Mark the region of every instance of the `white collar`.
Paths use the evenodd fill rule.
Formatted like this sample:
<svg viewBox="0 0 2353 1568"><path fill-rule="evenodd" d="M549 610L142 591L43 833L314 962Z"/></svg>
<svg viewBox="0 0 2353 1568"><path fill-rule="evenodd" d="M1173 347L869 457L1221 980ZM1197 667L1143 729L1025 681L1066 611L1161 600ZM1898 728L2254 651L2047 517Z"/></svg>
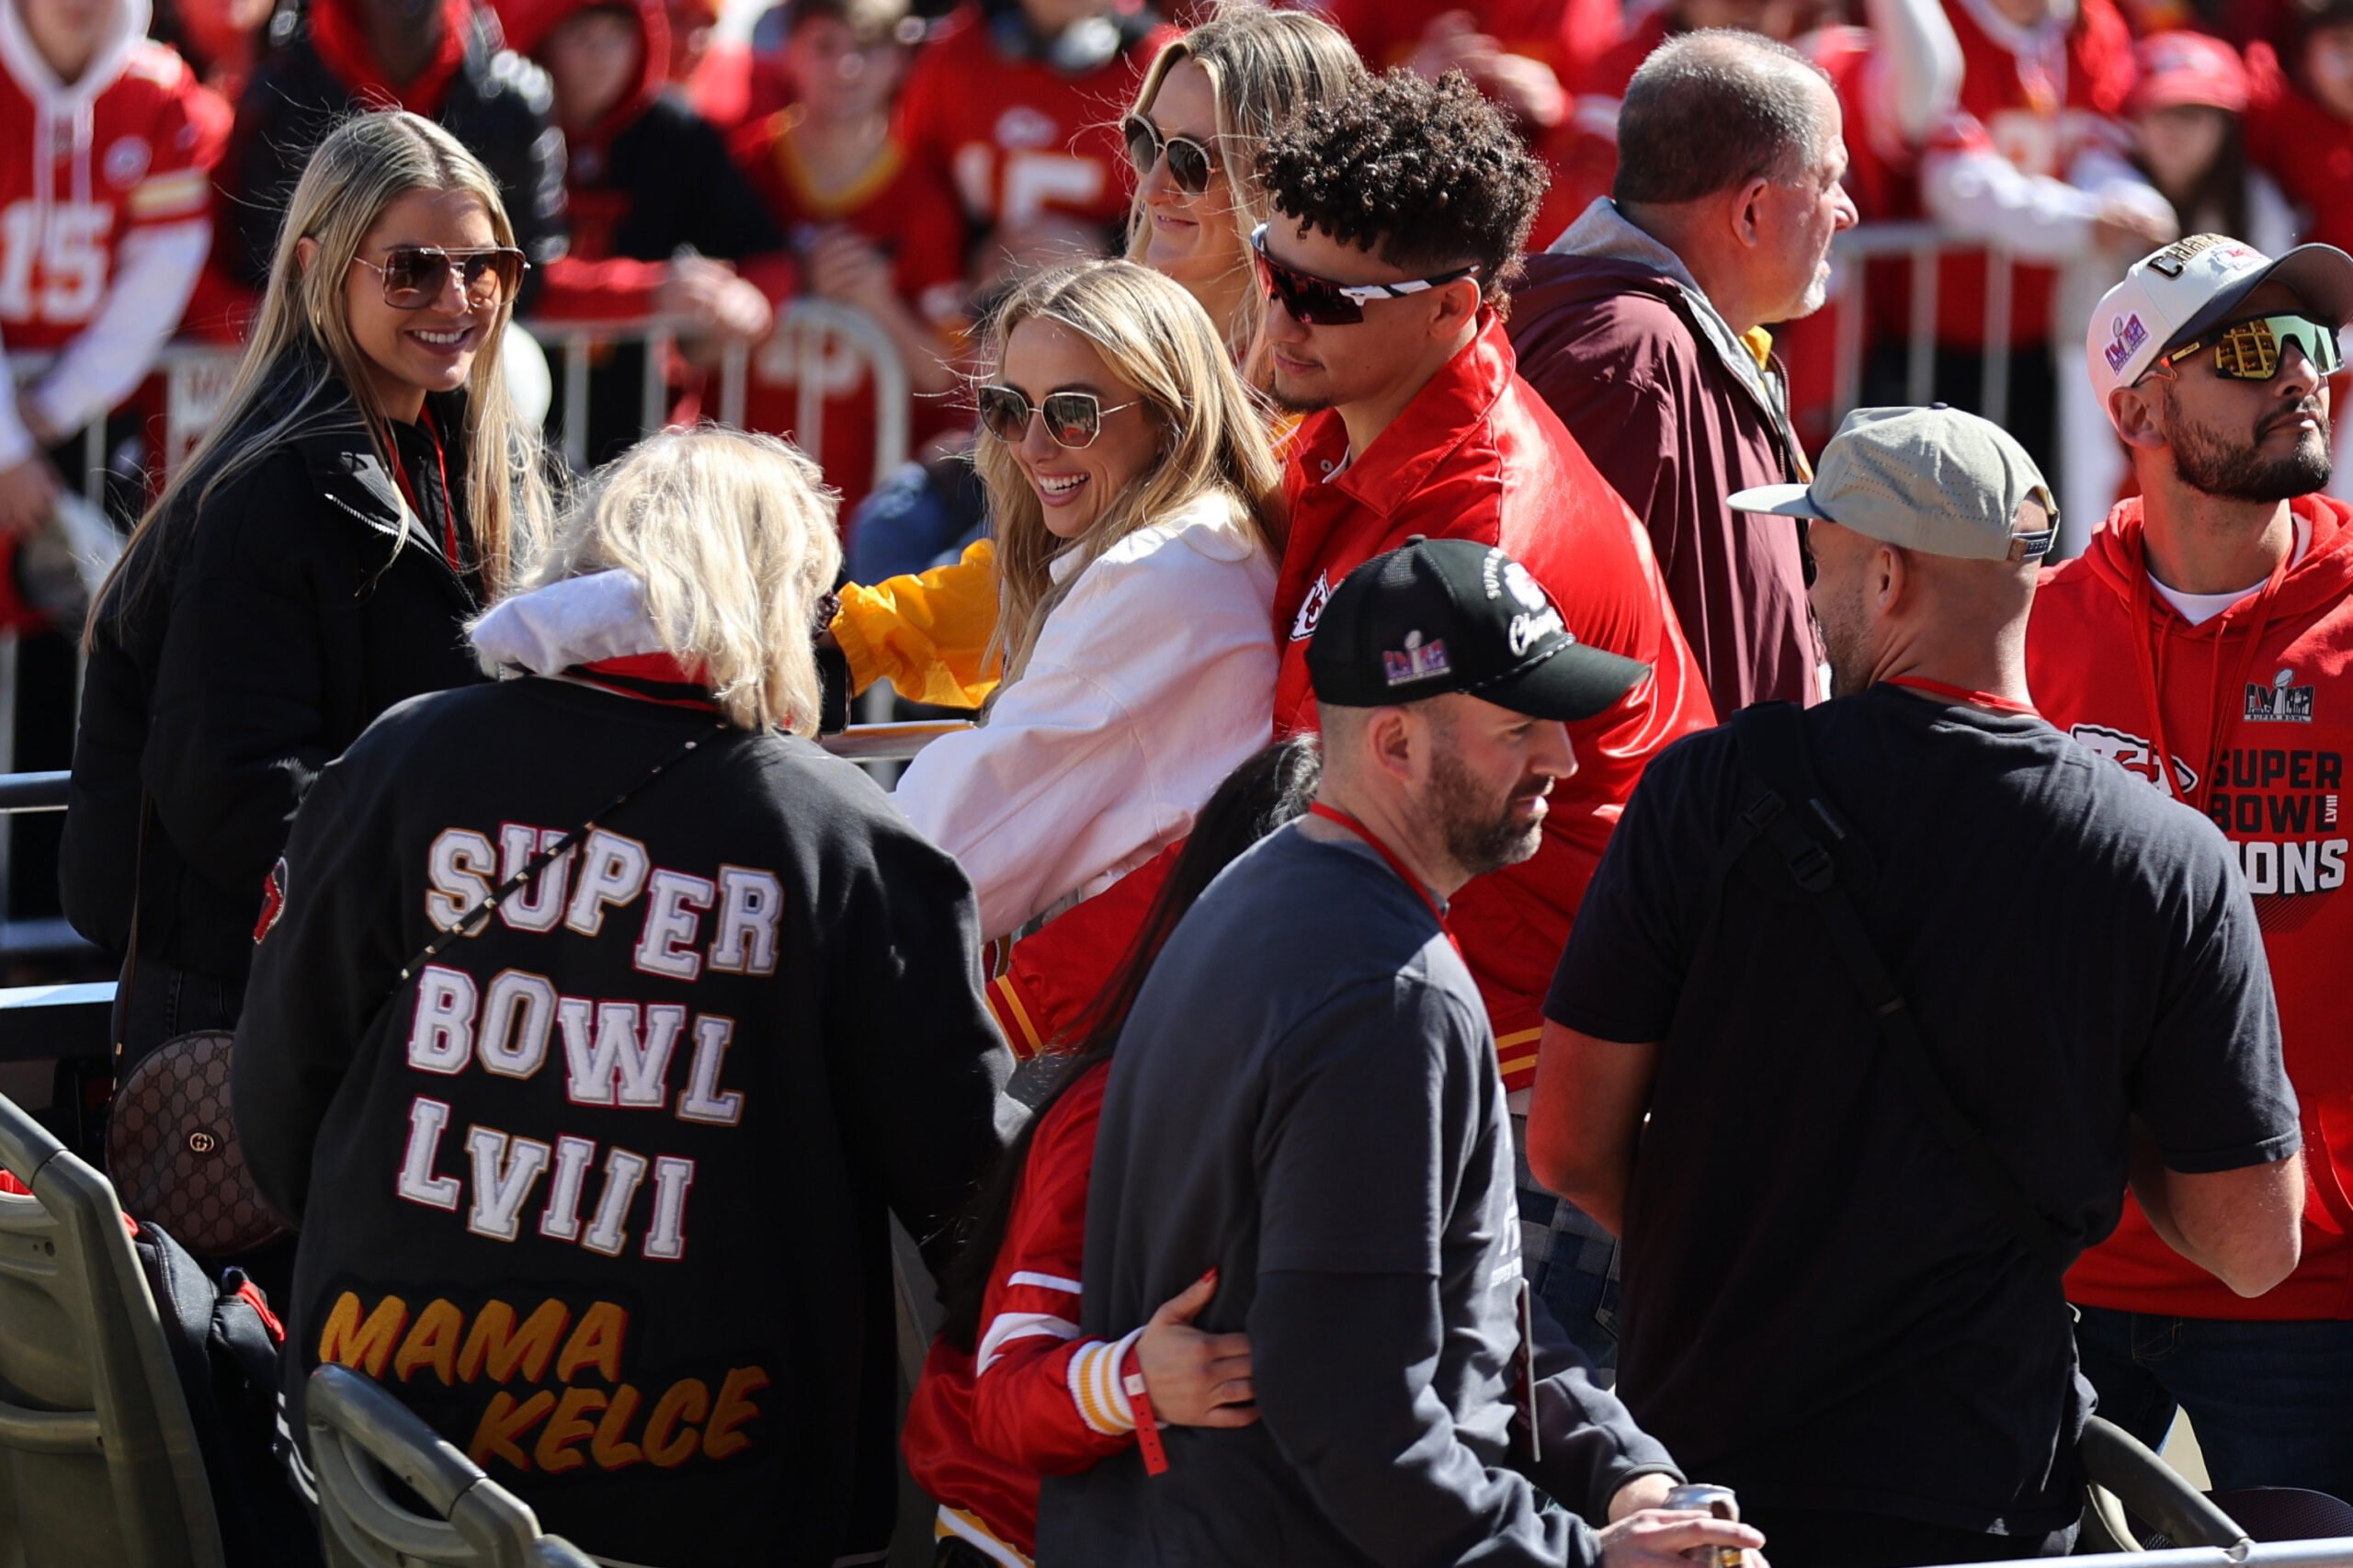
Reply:
<svg viewBox="0 0 2353 1568"><path fill-rule="evenodd" d="M473 623L469 637L486 665L518 669L540 676L556 675L575 665L664 651L660 636L645 607L643 584L631 574L618 568L563 580L503 601Z"/></svg>

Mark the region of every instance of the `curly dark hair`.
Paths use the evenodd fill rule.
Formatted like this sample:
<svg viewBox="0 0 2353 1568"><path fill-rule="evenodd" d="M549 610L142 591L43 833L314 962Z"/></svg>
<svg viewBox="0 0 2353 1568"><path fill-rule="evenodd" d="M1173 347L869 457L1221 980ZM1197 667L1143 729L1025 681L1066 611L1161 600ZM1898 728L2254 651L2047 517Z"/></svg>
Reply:
<svg viewBox="0 0 2353 1568"><path fill-rule="evenodd" d="M1549 177L1541 164L1528 153L1509 121L1458 71L1434 82L1396 67L1332 99L1306 107L1270 139L1257 157L1257 174L1277 212L1370 252L1392 266L1427 276L1475 261L1485 297L1495 301L1520 268L1521 256Z"/></svg>

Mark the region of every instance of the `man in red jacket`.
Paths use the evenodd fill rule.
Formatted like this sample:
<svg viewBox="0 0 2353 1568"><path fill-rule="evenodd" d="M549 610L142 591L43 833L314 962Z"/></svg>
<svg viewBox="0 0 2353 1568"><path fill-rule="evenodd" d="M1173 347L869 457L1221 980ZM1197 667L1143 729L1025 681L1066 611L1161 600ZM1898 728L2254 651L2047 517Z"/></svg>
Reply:
<svg viewBox="0 0 2353 1568"><path fill-rule="evenodd" d="M1597 716L1570 726L1578 767L1553 790L1541 847L1532 858L1475 881L1453 899L1449 917L1490 1013L1506 1086L1517 1095L1532 1077L1544 989L1609 833L1649 758L1673 740L1714 722L1704 679L1677 625L1643 528L1518 370L1502 319L1544 178L1503 118L1461 76L1432 83L1397 70L1303 113L1272 139L1258 167L1275 217L1253 240L1272 307L1265 329L1277 401L1306 415L1290 449L1291 525L1276 593L1276 634L1284 645L1273 714L1278 734L1316 725L1305 653L1331 592L1354 567L1417 536L1462 538L1498 547L1524 564L1556 603L1576 641L1646 663L1655 671ZM1522 1215L1530 1277L1585 1348L1606 1360L1611 1342L1594 1329L1608 1255L1525 1179Z"/></svg>
<svg viewBox="0 0 2353 1568"><path fill-rule="evenodd" d="M2353 511L2320 494L2330 476L2328 372L2337 368L2336 330L2353 315L2353 257L2328 245L2304 244L2275 262L2234 240L2198 234L2143 257L2095 312L2088 346L2093 385L2130 451L2142 495L2120 504L2085 556L2054 572L2039 594L2027 647L2034 699L2055 725L2214 820L2231 840L2262 926L2308 1156L2301 1264L2286 1282L2258 1299L2243 1299L2165 1245L2165 1219L2130 1206L2111 1240L2084 1256L2068 1276L2085 1370L2098 1390L2100 1412L2155 1445L2179 1407L2188 1409L2218 1487L2292 1486L2353 1494L2353 1051L2340 973L2353 943L2344 771L2353 733Z"/></svg>

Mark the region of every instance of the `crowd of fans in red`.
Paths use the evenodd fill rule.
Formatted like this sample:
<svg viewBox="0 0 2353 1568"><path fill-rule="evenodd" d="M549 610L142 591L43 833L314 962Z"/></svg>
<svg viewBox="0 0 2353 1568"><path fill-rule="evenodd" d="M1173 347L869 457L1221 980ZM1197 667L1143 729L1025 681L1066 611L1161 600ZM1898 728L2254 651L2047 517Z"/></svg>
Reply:
<svg viewBox="0 0 2353 1568"><path fill-rule="evenodd" d="M1174 22L1113 0L972 0L930 21L889 0L781 4L734 42L703 0L324 0L267 11L248 0L13 1L0 28L0 124L28 156L0 161L0 342L53 357L0 413L0 527L24 524L75 471L67 438L133 400L173 333L233 342L245 321L284 195L316 124L355 104L397 102L449 124L498 175L533 264L524 312L549 324L664 318L680 330L664 378L675 417L715 412L717 349L751 345L745 424L788 432L801 414L801 375L822 373L822 465L854 509L874 481L875 390L861 358L802 356L772 322L795 299L826 299L871 317L905 366L917 450L967 423L953 393L975 301L1015 265L1061 251L1117 250L1133 180L1118 119ZM2343 244L2353 230L2353 6L2314 0L2198 8L2139 0L1870 0L1857 8L1797 0L1507 0L1489 4L1334 0L1327 9L1373 65L1464 71L1513 115L1554 176L1533 238L1547 243L1610 183L1618 99L1631 73L1665 36L1724 24L1798 40L1834 79L1848 129L1847 187L1864 222L1933 218L1959 240L1997 239L2022 261L2002 343L1988 345L1984 265L1966 255L1945 264L1935 319L1937 394L1972 405L1989 347L2010 355L2008 420L2040 459L2054 455L2053 310L2071 312L2061 267L2087 265L2101 287L2149 245L2200 229L2241 234L2275 254L2291 235ZM1892 267L1867 294L1862 383L1836 387L1835 311L1782 336L1800 434L1818 445L1841 399L1902 387L1908 284ZM550 416L589 421L591 458L609 457L639 435L641 351L601 347L590 409Z"/></svg>

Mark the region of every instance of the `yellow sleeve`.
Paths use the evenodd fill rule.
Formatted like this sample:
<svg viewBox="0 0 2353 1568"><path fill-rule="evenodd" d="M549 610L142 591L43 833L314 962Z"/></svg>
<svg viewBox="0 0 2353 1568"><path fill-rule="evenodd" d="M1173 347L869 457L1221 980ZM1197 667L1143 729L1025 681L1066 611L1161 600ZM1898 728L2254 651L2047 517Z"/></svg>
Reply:
<svg viewBox="0 0 2353 1568"><path fill-rule="evenodd" d="M978 709L993 690L998 679L988 648L997 625L998 590L993 540L982 540L971 544L958 562L870 585L845 585L840 591L841 608L830 627L847 661L853 693L861 693L877 680L889 678L902 695L913 700L951 707Z"/></svg>

